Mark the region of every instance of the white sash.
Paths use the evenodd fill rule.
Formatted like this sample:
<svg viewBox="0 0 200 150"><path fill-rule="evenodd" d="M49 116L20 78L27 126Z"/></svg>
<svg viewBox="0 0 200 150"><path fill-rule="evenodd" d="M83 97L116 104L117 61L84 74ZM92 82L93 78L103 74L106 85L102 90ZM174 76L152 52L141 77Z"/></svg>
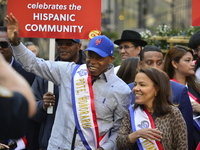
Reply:
<svg viewBox="0 0 200 150"><path fill-rule="evenodd" d="M198 113L194 112L193 113L193 122L195 127L200 131L200 118L198 117ZM194 101L198 103L199 103L197 98L194 96L189 92L188 93L189 97L191 102Z"/></svg>
<svg viewBox="0 0 200 150"><path fill-rule="evenodd" d="M17 140L16 139L17 147L16 146L15 150L21 150L26 148L27 142L26 137L22 137L24 138L21 138Z"/></svg>
<svg viewBox="0 0 200 150"><path fill-rule="evenodd" d="M131 120L131 123L133 132L136 132L134 131L139 130L145 128L155 128L153 120L148 111L144 111L139 107L134 110L132 107L134 106L130 106L129 108ZM136 141L140 150L163 150L162 146L160 142L154 140L151 142L155 143L153 144L146 139L142 138L140 138Z"/></svg>
<svg viewBox="0 0 200 150"><path fill-rule="evenodd" d="M198 113L194 112L193 113L193 123L196 128L200 131L200 119L198 115ZM198 99L188 91L188 95L190 99L190 102L195 101L198 103L199 103ZM179 82L177 80L173 79L170 80L177 82L178 84ZM188 89L187 83L186 86Z"/></svg>
<svg viewBox="0 0 200 150"><path fill-rule="evenodd" d="M98 148L100 139L97 121L95 108L94 101L94 96L92 87L91 76L88 72L85 64L81 65L77 65L74 70L72 76L72 102L75 119L76 126L81 139L84 145L87 149L88 150L93 150ZM104 139L108 136L104 136L101 141L101 144L107 140Z"/></svg>

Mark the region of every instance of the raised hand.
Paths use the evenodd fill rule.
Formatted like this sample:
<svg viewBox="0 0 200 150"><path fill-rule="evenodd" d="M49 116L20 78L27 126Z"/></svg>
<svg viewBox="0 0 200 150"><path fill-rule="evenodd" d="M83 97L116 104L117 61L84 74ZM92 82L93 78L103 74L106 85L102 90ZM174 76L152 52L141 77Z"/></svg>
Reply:
<svg viewBox="0 0 200 150"><path fill-rule="evenodd" d="M7 23L7 33L8 37L12 43L17 43L19 39L18 40L19 32L19 25L17 20L11 12L9 16L8 14L5 18L5 19Z"/></svg>

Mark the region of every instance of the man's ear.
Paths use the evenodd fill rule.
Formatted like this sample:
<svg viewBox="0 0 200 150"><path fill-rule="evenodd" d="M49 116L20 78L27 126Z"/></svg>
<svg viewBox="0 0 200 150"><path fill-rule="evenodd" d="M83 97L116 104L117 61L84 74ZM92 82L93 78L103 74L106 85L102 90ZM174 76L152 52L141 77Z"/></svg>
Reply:
<svg viewBox="0 0 200 150"><path fill-rule="evenodd" d="M136 49L138 53L137 55L139 56L140 52L141 52L142 48L143 47L140 46L136 47Z"/></svg>
<svg viewBox="0 0 200 150"><path fill-rule="evenodd" d="M110 56L109 63L112 63L113 59L114 61L114 56Z"/></svg>
<svg viewBox="0 0 200 150"><path fill-rule="evenodd" d="M142 68L142 61L139 61L139 68Z"/></svg>
<svg viewBox="0 0 200 150"><path fill-rule="evenodd" d="M175 61L173 60L172 59L171 63L174 68L177 69L177 66Z"/></svg>
<svg viewBox="0 0 200 150"><path fill-rule="evenodd" d="M82 44L80 43L78 43L79 51L82 47Z"/></svg>

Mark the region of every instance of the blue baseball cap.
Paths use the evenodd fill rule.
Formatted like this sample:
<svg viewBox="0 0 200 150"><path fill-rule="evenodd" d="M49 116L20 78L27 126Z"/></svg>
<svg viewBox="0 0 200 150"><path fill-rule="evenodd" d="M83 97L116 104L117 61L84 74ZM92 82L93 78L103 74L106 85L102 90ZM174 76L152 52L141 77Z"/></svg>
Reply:
<svg viewBox="0 0 200 150"><path fill-rule="evenodd" d="M96 36L90 40L90 41L87 48L83 51L92 51L96 53L102 57L107 57L108 55L113 56L114 49L114 45L112 41L107 37L104 35L99 35L101 36Z"/></svg>
<svg viewBox="0 0 200 150"><path fill-rule="evenodd" d="M78 43L82 42L81 41L80 39L71 39L74 41Z"/></svg>
<svg viewBox="0 0 200 150"><path fill-rule="evenodd" d="M77 43L81 43L81 40L79 39L70 39L68 40L72 40ZM59 40L65 40L63 39L56 39L56 41Z"/></svg>

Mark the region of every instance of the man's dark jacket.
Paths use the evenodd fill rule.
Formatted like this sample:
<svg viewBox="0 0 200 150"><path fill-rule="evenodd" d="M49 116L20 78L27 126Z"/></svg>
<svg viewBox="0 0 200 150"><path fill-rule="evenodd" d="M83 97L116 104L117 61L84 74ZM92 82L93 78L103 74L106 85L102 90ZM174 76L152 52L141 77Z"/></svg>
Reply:
<svg viewBox="0 0 200 150"><path fill-rule="evenodd" d="M18 73L24 77L29 84L31 86L35 78L35 75L32 73L28 72L25 70L23 68L17 61L16 62L14 58L12 66Z"/></svg>

